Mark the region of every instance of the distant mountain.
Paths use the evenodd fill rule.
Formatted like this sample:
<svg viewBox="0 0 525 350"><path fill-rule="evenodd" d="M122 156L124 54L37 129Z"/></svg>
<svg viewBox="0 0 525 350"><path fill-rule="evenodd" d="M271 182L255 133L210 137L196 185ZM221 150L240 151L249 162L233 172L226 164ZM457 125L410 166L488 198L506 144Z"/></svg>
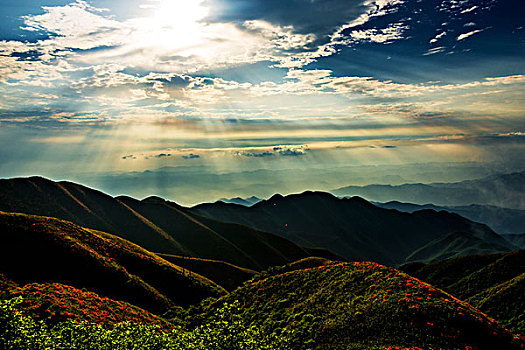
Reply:
<svg viewBox="0 0 525 350"><path fill-rule="evenodd" d="M238 197L227 199L228 198L223 198L218 201L220 201L226 203L230 203L247 206L251 206L263 200L255 196L250 196L252 197L244 198Z"/></svg>
<svg viewBox="0 0 525 350"><path fill-rule="evenodd" d="M282 265L311 255L299 246L281 237L236 224L223 223L213 219L201 217L190 212L185 208L157 197L150 197L141 201L123 196L114 198L99 191L77 184L65 181L57 182L39 177L0 180L0 210L8 212L17 212L29 214L50 216L70 221L78 225L114 234L140 245L150 251L162 253L226 261L236 265L258 270L275 265Z"/></svg>
<svg viewBox="0 0 525 350"><path fill-rule="evenodd" d="M406 259L407 262L414 261L419 261L432 262L442 260L449 258L457 257L476 254L480 254L493 253L497 252L502 253L508 252L508 247L492 243L489 243L472 235L473 234L462 232L452 232L429 243L410 254Z"/></svg>
<svg viewBox="0 0 525 350"><path fill-rule="evenodd" d="M323 262L312 267L271 275L257 276L230 294L218 300L214 306L236 303L243 308L231 308L227 319L240 318L250 327L254 326L265 334L288 334L290 338L290 348L318 350L325 349L477 349L481 350L508 349L519 349L524 343L524 339L513 334L475 308L432 286L397 270L369 262L329 264ZM214 304L206 311L213 314Z"/></svg>
<svg viewBox="0 0 525 350"><path fill-rule="evenodd" d="M432 209L437 211L444 210L458 214L473 221L482 223L487 225L498 233L503 234L512 234L525 232L525 210L512 209L486 205L478 205L474 204L466 206L439 206L432 204L427 204L421 205L410 203L404 203L396 201L391 201L386 203L372 202L377 206L389 209L395 209L400 211L409 212L426 209Z"/></svg>
<svg viewBox="0 0 525 350"><path fill-rule="evenodd" d="M304 246L324 247L349 260L371 260L392 265L404 263L406 258L416 250L435 240L443 237L450 232L467 232L477 238L495 246L495 251L500 251L501 247L506 247L509 251L516 248L485 225L476 223L455 214L443 211L423 210L412 213L406 213L380 208L358 197L339 199L330 194L321 192L305 192L301 194L285 196L276 195L251 207L223 203L203 204L193 207L190 212L219 220L239 223L282 236Z"/></svg>
<svg viewBox="0 0 525 350"><path fill-rule="evenodd" d="M385 185L349 186L330 191L338 196L361 196L369 200L381 202L396 201L407 202L419 204L432 203L437 205L454 206L460 206L474 204L488 205L525 210L525 172L491 176L476 180L471 180L454 183L408 184L395 186Z"/></svg>
<svg viewBox="0 0 525 350"><path fill-rule="evenodd" d="M414 263L405 265L400 268L409 274L446 291L480 309L501 322L515 332L522 334L525 330L525 275L525 250L504 254L476 255L450 259L430 264Z"/></svg>
<svg viewBox="0 0 525 350"><path fill-rule="evenodd" d="M21 285L29 283L60 283L79 288L84 288L110 298L125 301L156 313L162 313L175 306L186 306L197 303L206 298L225 294L225 289L197 274L188 275L179 267L138 246L113 235L83 228L70 222L53 218L20 214L12 214L0 212L0 272L13 281Z"/></svg>

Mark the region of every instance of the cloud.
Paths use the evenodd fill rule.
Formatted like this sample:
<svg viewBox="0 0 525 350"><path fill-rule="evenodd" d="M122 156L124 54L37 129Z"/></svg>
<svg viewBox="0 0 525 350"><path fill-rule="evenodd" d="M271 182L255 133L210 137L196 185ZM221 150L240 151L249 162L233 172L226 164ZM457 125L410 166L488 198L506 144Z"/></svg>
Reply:
<svg viewBox="0 0 525 350"><path fill-rule="evenodd" d="M122 159L126 160L127 159L138 159L133 155L132 154L128 155L122 156Z"/></svg>
<svg viewBox="0 0 525 350"><path fill-rule="evenodd" d="M236 154L241 155L246 157L250 157L259 158L272 156L276 155L274 153L269 151L259 152L252 152L242 151L244 152L239 152Z"/></svg>
<svg viewBox="0 0 525 350"><path fill-rule="evenodd" d="M478 30L474 30L467 33L464 33L458 36L456 40L459 41L463 40L473 35L481 32L485 30L483 29L476 29Z"/></svg>
<svg viewBox="0 0 525 350"><path fill-rule="evenodd" d="M160 158L169 157L172 155L168 153L169 154L163 153L161 153L156 155L153 157Z"/></svg>
<svg viewBox="0 0 525 350"><path fill-rule="evenodd" d="M369 42L380 43L389 43L395 40L403 39L403 32L409 28L408 26L402 23L391 23L388 27L381 29L375 29L377 28L362 30L354 30L349 33L350 38L346 42L347 45L351 43Z"/></svg>
<svg viewBox="0 0 525 350"><path fill-rule="evenodd" d="M182 158L185 159L195 159L200 158L200 155L191 153L187 155L183 155Z"/></svg>
<svg viewBox="0 0 525 350"><path fill-rule="evenodd" d="M297 147L291 146L275 146L277 147L273 147L273 151L277 153L278 155L283 156L302 156L306 154L306 152L310 149L306 146L301 146Z"/></svg>

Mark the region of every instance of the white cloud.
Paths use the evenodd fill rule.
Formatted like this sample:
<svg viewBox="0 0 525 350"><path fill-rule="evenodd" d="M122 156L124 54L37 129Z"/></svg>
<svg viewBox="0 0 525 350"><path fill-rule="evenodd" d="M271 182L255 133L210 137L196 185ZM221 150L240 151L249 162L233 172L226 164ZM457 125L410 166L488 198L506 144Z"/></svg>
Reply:
<svg viewBox="0 0 525 350"><path fill-rule="evenodd" d="M483 31L483 29L476 29L478 30L474 30L467 33L464 33L460 35L457 37L457 41L460 41L465 39L475 34L479 33Z"/></svg>

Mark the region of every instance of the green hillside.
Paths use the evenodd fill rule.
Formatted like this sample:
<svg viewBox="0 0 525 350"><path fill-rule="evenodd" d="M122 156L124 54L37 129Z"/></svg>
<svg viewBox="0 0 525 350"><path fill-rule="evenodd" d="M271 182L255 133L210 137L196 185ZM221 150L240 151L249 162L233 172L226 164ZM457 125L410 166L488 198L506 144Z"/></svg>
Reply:
<svg viewBox="0 0 525 350"><path fill-rule="evenodd" d="M135 243L151 251L168 254L183 255L209 259L227 261L236 265L254 269L262 269L275 265L280 265L309 256L308 252L285 238L262 232L240 225L224 223L189 213L186 209L172 202L165 201L157 197L151 197L141 201L122 196L115 198L98 191L70 182L56 182L39 177L0 180L0 211L22 213L55 217L72 222L80 226L113 234Z"/></svg>
<svg viewBox="0 0 525 350"><path fill-rule="evenodd" d="M176 305L183 306L197 303L204 298L221 295L226 291L209 280L197 274L185 275L182 269L131 243L111 235L83 228L64 220L21 214L11 214L0 212L0 272L21 285L36 282L56 282L90 290L113 299L126 301L151 311L162 312Z"/></svg>
<svg viewBox="0 0 525 350"><path fill-rule="evenodd" d="M404 265L401 269L410 274L437 287L449 292L459 298L466 301L495 318L517 333L525 334L525 299L523 295L525 264L525 250L515 252L504 254L478 255L450 259L430 264L417 263Z"/></svg>
<svg viewBox="0 0 525 350"><path fill-rule="evenodd" d="M248 325L256 327L268 334L291 334L292 349L395 349L400 348L449 349L520 349L524 344L524 339L515 336L492 319L468 304L442 291L394 269L372 263L365 262L333 264L298 270L272 276L262 275L248 282L210 307L208 317L219 304L237 302L243 307L238 313Z"/></svg>
<svg viewBox="0 0 525 350"><path fill-rule="evenodd" d="M414 261L432 262L449 258L478 254L499 253L503 253L508 251L507 247L492 243L489 243L470 234L465 232L452 232L433 241L411 253L406 259L407 262Z"/></svg>
<svg viewBox="0 0 525 350"><path fill-rule="evenodd" d="M406 257L427 244L451 232L466 232L481 240L486 241L486 245L495 244L494 253L506 246L508 251L516 248L485 225L472 222L458 215L443 211L423 210L412 213L408 213L380 208L358 197L339 199L330 194L321 192L305 192L301 194L291 195L285 197L278 195L249 207L219 202L211 204L202 204L191 208L192 212L219 220L234 222L279 235L307 247L324 247L350 261L366 261L370 260L394 266L405 262Z"/></svg>

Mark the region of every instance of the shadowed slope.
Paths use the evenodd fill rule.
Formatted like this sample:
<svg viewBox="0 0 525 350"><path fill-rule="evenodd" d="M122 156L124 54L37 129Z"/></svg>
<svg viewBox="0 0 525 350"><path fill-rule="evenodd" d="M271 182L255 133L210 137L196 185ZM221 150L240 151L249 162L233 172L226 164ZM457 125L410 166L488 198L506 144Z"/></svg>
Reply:
<svg viewBox="0 0 525 350"><path fill-rule="evenodd" d="M508 248L504 246L500 246L496 244L487 242L476 237L471 234L463 232L452 232L429 243L415 251L406 258L406 261L422 261L431 262L456 257L476 254L499 253L503 253L508 252Z"/></svg>
<svg viewBox="0 0 525 350"><path fill-rule="evenodd" d="M237 287L257 273L256 271L236 266L226 262L214 260L178 256L166 254L159 254L160 257L181 267L188 270L188 273L197 273L208 278L228 290L232 290Z"/></svg>
<svg viewBox="0 0 525 350"><path fill-rule="evenodd" d="M135 245L117 237L83 228L66 221L45 217L32 216L21 214L9 214L0 212L0 272L20 284L36 282L57 282L91 290L108 297L129 302L155 312L163 312L176 305L185 306L196 303L207 297L220 295L224 290L212 282L197 274L190 277L184 275L182 269Z"/></svg>

